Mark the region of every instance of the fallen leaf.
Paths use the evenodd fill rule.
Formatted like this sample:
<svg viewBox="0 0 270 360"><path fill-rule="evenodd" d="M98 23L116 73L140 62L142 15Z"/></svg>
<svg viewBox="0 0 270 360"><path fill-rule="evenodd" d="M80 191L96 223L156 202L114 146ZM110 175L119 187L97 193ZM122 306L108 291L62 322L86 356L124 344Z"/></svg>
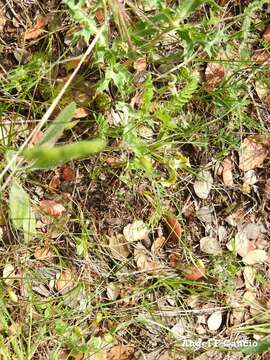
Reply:
<svg viewBox="0 0 270 360"><path fill-rule="evenodd" d="M78 108L74 111L73 116L73 118L78 119L84 118L88 116L89 116L90 113L89 110L88 110L84 108Z"/></svg>
<svg viewBox="0 0 270 360"><path fill-rule="evenodd" d="M9 263L5 265L3 271L3 280L5 284L10 285L14 282L15 270L14 266L11 264Z"/></svg>
<svg viewBox="0 0 270 360"><path fill-rule="evenodd" d="M142 244L138 243L135 248L134 251L134 259L136 263L139 270L152 272L161 268L161 264L159 262L152 260L148 254L148 252L147 250Z"/></svg>
<svg viewBox="0 0 270 360"><path fill-rule="evenodd" d="M210 224L213 222L213 211L214 211L213 207L205 206L203 207L202 207L196 211L196 214L199 220L205 223Z"/></svg>
<svg viewBox="0 0 270 360"><path fill-rule="evenodd" d="M139 58L137 59L136 59L133 65L134 69L138 71L144 71L146 69L147 63L146 65L146 60L143 58Z"/></svg>
<svg viewBox="0 0 270 360"><path fill-rule="evenodd" d="M211 62L212 63L208 63L205 71L206 85L206 86L208 90L212 90L218 85L225 75L225 72L224 67L221 63L217 63Z"/></svg>
<svg viewBox="0 0 270 360"><path fill-rule="evenodd" d="M53 200L43 200L40 202L40 206L43 211L47 214L54 217L59 217L66 211L65 207L61 204L60 204Z"/></svg>
<svg viewBox="0 0 270 360"><path fill-rule="evenodd" d="M266 83L262 81L258 80L256 80L255 83L255 87L257 94L262 101L266 101L265 100L269 94L269 90L270 91Z"/></svg>
<svg viewBox="0 0 270 360"><path fill-rule="evenodd" d="M105 19L105 17L104 12L102 8L100 8L95 11L95 16L99 24L103 23Z"/></svg>
<svg viewBox="0 0 270 360"><path fill-rule="evenodd" d="M134 347L130 345L115 345L117 346L113 346L108 353L108 360L133 360L134 358Z"/></svg>
<svg viewBox="0 0 270 360"><path fill-rule="evenodd" d="M116 234L115 236L111 236L109 239L109 247L111 251L112 255L116 260L120 260L121 261L128 257L130 253L129 248L128 250L127 242L125 238L122 234Z"/></svg>
<svg viewBox="0 0 270 360"><path fill-rule="evenodd" d="M246 232L241 229L241 230L237 232L234 239L230 240L227 244L227 248L231 251L235 251L236 253L242 257L246 256L248 253L250 249L250 242L246 234Z"/></svg>
<svg viewBox="0 0 270 360"><path fill-rule="evenodd" d="M230 156L227 156L223 161L221 165L222 171L222 179L225 186L230 187L234 185L233 176L233 174L232 170L234 169L234 165L232 160Z"/></svg>
<svg viewBox="0 0 270 360"><path fill-rule="evenodd" d="M249 251L247 255L242 258L243 262L247 265L253 265L265 262L266 260L267 262L267 252L264 250L258 249L254 249L256 250Z"/></svg>
<svg viewBox="0 0 270 360"><path fill-rule="evenodd" d="M38 260L49 260L53 258L54 256L54 254L49 247L45 247L45 246L43 247L37 247L34 253L34 257Z"/></svg>
<svg viewBox="0 0 270 360"><path fill-rule="evenodd" d="M122 161L119 159L115 157L107 157L105 160L108 165L112 167L117 167L121 166Z"/></svg>
<svg viewBox="0 0 270 360"><path fill-rule="evenodd" d="M205 267L201 266L198 266L190 265L186 267L185 267L182 272L183 272L183 276L188 280L195 281L200 279L205 276L206 270L205 272Z"/></svg>
<svg viewBox="0 0 270 360"><path fill-rule="evenodd" d="M263 39L266 41L270 41L270 26L268 25L265 29L263 35Z"/></svg>
<svg viewBox="0 0 270 360"><path fill-rule="evenodd" d="M257 136L252 136L245 138L239 150L239 168L244 171L248 171L253 169L263 164L263 163L269 154L270 146L270 137L262 135L255 135Z"/></svg>
<svg viewBox="0 0 270 360"><path fill-rule="evenodd" d="M206 199L208 196L211 190L213 182L213 178L210 171L206 170L202 170L198 175L198 177L195 181L193 187L195 192L198 197L202 199Z"/></svg>
<svg viewBox="0 0 270 360"><path fill-rule="evenodd" d="M148 236L149 230L146 225L142 220L137 220L130 224L129 224L124 228L123 233L125 237L128 242L133 242L146 239Z"/></svg>
<svg viewBox="0 0 270 360"><path fill-rule="evenodd" d="M50 181L49 183L49 187L54 190L55 190L59 189L61 181L60 183L60 176L58 175L54 175Z"/></svg>
<svg viewBox="0 0 270 360"><path fill-rule="evenodd" d="M151 247L151 252L154 253L155 253L161 249L164 245L166 241L166 238L163 236L159 236L153 243Z"/></svg>
<svg viewBox="0 0 270 360"><path fill-rule="evenodd" d="M165 224L169 233L169 237L170 237L175 241L179 241L181 238L182 233L182 229L181 225L178 221L176 217L172 216L166 216L165 219Z"/></svg>
<svg viewBox="0 0 270 360"><path fill-rule="evenodd" d="M180 264L180 256L178 254L174 253L170 254L168 258L169 264L172 267L177 268Z"/></svg>
<svg viewBox="0 0 270 360"><path fill-rule="evenodd" d="M48 21L47 19L43 17L39 17L38 19L37 17L36 23L33 28L29 30L24 33L24 39L27 40L34 40L38 38L43 32L43 28L47 25Z"/></svg>
<svg viewBox="0 0 270 360"><path fill-rule="evenodd" d="M62 180L70 182L72 182L76 180L76 176L75 172L70 166L66 165L67 166L62 167L60 171Z"/></svg>
<svg viewBox="0 0 270 360"><path fill-rule="evenodd" d="M256 269L250 266L245 266L243 272L244 282L245 280L245 285L246 289L250 290L254 289L254 284L256 273Z"/></svg>
<svg viewBox="0 0 270 360"><path fill-rule="evenodd" d="M118 285L114 283L109 283L107 286L107 296L109 300L114 301L117 299L120 294L120 289Z"/></svg>
<svg viewBox="0 0 270 360"><path fill-rule="evenodd" d="M255 51L252 56L251 60L255 62L255 63L259 65L264 63L270 59L270 54L264 50L257 50L259 51Z"/></svg>
<svg viewBox="0 0 270 360"><path fill-rule="evenodd" d="M250 185L251 185L251 186L256 184L258 180L257 179L256 172L254 170L250 170L246 172L245 171L243 179L245 184Z"/></svg>
<svg viewBox="0 0 270 360"><path fill-rule="evenodd" d="M222 254L222 250L220 245L217 239L209 236L207 236L200 239L200 248L202 252L213 255L218 255Z"/></svg>
<svg viewBox="0 0 270 360"><path fill-rule="evenodd" d="M185 332L185 329L186 325L184 319L182 319L176 323L170 330L170 332L176 340L177 339L182 339Z"/></svg>
<svg viewBox="0 0 270 360"><path fill-rule="evenodd" d="M222 312L220 311L215 311L215 312L211 314L207 321L207 325L209 330L212 331L217 331L220 327L222 323Z"/></svg>
<svg viewBox="0 0 270 360"><path fill-rule="evenodd" d="M55 282L55 286L56 290L62 294L66 293L71 290L74 286L74 277L72 271L69 269L67 269L62 272L61 273L59 277Z"/></svg>

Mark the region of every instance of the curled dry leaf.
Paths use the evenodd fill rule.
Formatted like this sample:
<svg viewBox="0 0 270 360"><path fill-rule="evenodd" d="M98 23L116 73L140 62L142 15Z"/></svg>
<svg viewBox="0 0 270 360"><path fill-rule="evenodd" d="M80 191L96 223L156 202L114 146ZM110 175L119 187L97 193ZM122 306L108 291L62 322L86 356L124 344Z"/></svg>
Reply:
<svg viewBox="0 0 270 360"><path fill-rule="evenodd" d="M263 163L269 154L270 148L270 137L262 135L255 135L257 136L252 136L245 138L239 150L239 168L244 171L248 171L253 169L263 164Z"/></svg>
<svg viewBox="0 0 270 360"><path fill-rule="evenodd" d="M245 264L248 265L253 265L265 262L268 258L266 250L256 249L255 250L249 251L247 255L242 259Z"/></svg>
<svg viewBox="0 0 270 360"><path fill-rule="evenodd" d="M234 185L233 178L233 174L232 169L233 171L234 166L233 162L230 156L227 156L223 161L221 165L221 174L223 182L225 186L230 187Z"/></svg>
<svg viewBox="0 0 270 360"><path fill-rule="evenodd" d="M48 21L49 20L43 17L38 17L36 21L36 23L33 28L29 30L24 33L24 39L27 40L34 40L38 38L43 32L43 28L47 25Z"/></svg>
<svg viewBox="0 0 270 360"><path fill-rule="evenodd" d="M142 71L146 69L147 63L146 65L146 60L143 58L139 58L136 60L135 61L133 65L134 69L138 71Z"/></svg>
<svg viewBox="0 0 270 360"><path fill-rule="evenodd" d="M209 236L207 236L200 239L200 248L202 252L212 255L218 255L222 254L222 250L220 245L217 239Z"/></svg>
<svg viewBox="0 0 270 360"><path fill-rule="evenodd" d="M216 311L212 314L211 314L207 321L207 325L210 331L217 331L220 327L222 323L222 312L220 311Z"/></svg>
<svg viewBox="0 0 270 360"><path fill-rule="evenodd" d="M40 202L40 206L43 211L47 214L54 217L59 217L66 211L65 207L61 204L60 204L53 200L43 200Z"/></svg>
<svg viewBox="0 0 270 360"><path fill-rule="evenodd" d="M125 237L128 242L133 242L146 239L148 236L149 230L146 225L142 220L137 220L130 224L129 224L124 228L123 233Z"/></svg>
<svg viewBox="0 0 270 360"><path fill-rule="evenodd" d="M225 74L224 66L220 63L216 63L212 62L213 63L208 63L205 71L206 85L207 89L209 90L213 90L220 82L223 78Z"/></svg>
<svg viewBox="0 0 270 360"><path fill-rule="evenodd" d="M70 269L66 269L61 273L59 277L55 282L55 287L57 291L63 294L71 290L74 286L74 277L72 272Z"/></svg>
<svg viewBox="0 0 270 360"><path fill-rule="evenodd" d="M263 39L266 41L270 41L270 26L268 25L265 29L263 35Z"/></svg>
<svg viewBox="0 0 270 360"><path fill-rule="evenodd" d="M193 187L195 192L198 197L202 199L206 199L208 196L211 190L213 182L213 178L211 172L207 170L202 170L198 175L198 177L195 181Z"/></svg>
<svg viewBox="0 0 270 360"><path fill-rule="evenodd" d="M173 240L177 241L181 239L182 232L182 228L176 217L172 216L166 216L165 218L165 222L167 229L169 233L169 238L170 236Z"/></svg>
<svg viewBox="0 0 270 360"><path fill-rule="evenodd" d="M88 116L90 112L88 112L90 111L84 108L77 108L74 113L73 116L73 118L78 119L84 118Z"/></svg>
<svg viewBox="0 0 270 360"><path fill-rule="evenodd" d="M252 61L256 62L255 63L259 65L264 63L270 59L270 54L264 50L257 50L259 51L255 51L252 56Z"/></svg>
<svg viewBox="0 0 270 360"><path fill-rule="evenodd" d="M206 270L205 272L205 267L201 266L187 265L189 266L184 267L183 271L183 276L188 280L195 281L200 279L205 276Z"/></svg>
<svg viewBox="0 0 270 360"><path fill-rule="evenodd" d="M117 260L123 260L129 256L130 252L128 247L127 242L125 238L122 234L116 234L115 236L111 236L109 239L109 247L111 251L113 257Z"/></svg>

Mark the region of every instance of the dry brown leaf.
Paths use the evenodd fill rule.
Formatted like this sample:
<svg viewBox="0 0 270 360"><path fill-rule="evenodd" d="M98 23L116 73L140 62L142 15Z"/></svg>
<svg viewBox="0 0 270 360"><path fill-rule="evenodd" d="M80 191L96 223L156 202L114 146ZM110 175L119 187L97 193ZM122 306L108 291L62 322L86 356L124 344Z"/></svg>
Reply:
<svg viewBox="0 0 270 360"><path fill-rule="evenodd" d="M59 189L60 185L60 179L59 175L54 175L50 181L49 183L49 187L54 190L55 190Z"/></svg>
<svg viewBox="0 0 270 360"><path fill-rule="evenodd" d="M102 8L100 8L95 11L95 16L99 24L103 23L105 19L104 12Z"/></svg>
<svg viewBox="0 0 270 360"><path fill-rule="evenodd" d="M43 17L39 17L38 19L37 17L36 23L33 28L29 30L24 33L24 39L27 40L34 40L38 38L43 32L43 28L47 25L48 21L49 20Z"/></svg>
<svg viewBox="0 0 270 360"><path fill-rule="evenodd" d="M74 113L73 116L73 118L78 119L84 118L88 116L90 112L88 112L90 111L84 108L77 108Z"/></svg>
<svg viewBox="0 0 270 360"><path fill-rule="evenodd" d="M129 256L130 252L126 240L122 234L116 234L115 236L111 236L109 239L109 247L111 251L113 257L117 260L123 260Z"/></svg>
<svg viewBox="0 0 270 360"><path fill-rule="evenodd" d="M66 165L67 166L62 167L60 171L61 172L61 176L62 180L70 182L72 182L76 180L76 176L75 172L70 166Z"/></svg>
<svg viewBox="0 0 270 360"><path fill-rule="evenodd" d="M160 250L164 245L166 241L166 238L164 236L160 236L155 240L154 241L151 247L151 252L155 253L156 252Z"/></svg>
<svg viewBox="0 0 270 360"><path fill-rule="evenodd" d="M121 160L115 157L107 157L105 160L105 161L109 166L114 167L119 167L121 164L122 163Z"/></svg>
<svg viewBox="0 0 270 360"><path fill-rule="evenodd" d="M255 135L257 136L252 136L245 138L239 150L239 168L244 171L251 170L263 164L263 163L269 154L270 146L270 137L262 135Z"/></svg>
<svg viewBox="0 0 270 360"><path fill-rule="evenodd" d="M186 268L185 266L182 272L183 272L183 276L188 280L195 281L200 279L205 276L206 271L204 267L200 266L188 265Z"/></svg>
<svg viewBox="0 0 270 360"><path fill-rule="evenodd" d="M268 25L264 31L263 35L263 39L266 41L270 41L270 26Z"/></svg>
<svg viewBox="0 0 270 360"><path fill-rule="evenodd" d="M255 63L259 65L264 63L270 59L270 54L264 50L257 50L259 51L255 51L251 58Z"/></svg>
<svg viewBox="0 0 270 360"><path fill-rule="evenodd" d="M221 165L222 169L222 178L224 185L230 187L234 185L233 178L233 174L232 169L233 171L234 166L233 162L230 156L227 156L223 161Z"/></svg>
<svg viewBox="0 0 270 360"><path fill-rule="evenodd" d="M37 247L34 253L34 257L38 260L49 260L53 258L54 256L54 254L50 248L45 246L43 247Z"/></svg>
<svg viewBox="0 0 270 360"><path fill-rule="evenodd" d="M171 254L170 254L168 258L169 264L171 267L176 268L179 266L180 262L180 256L178 254L174 253L173 253Z"/></svg>
<svg viewBox="0 0 270 360"><path fill-rule="evenodd" d="M169 233L169 237L176 241L180 240L182 233L182 229L181 225L178 221L176 217L172 216L166 216L165 219L165 224Z"/></svg>
<svg viewBox="0 0 270 360"><path fill-rule="evenodd" d="M59 217L66 211L65 207L61 204L60 204L53 200L43 200L40 202L40 206L43 211L47 214L54 217Z"/></svg>
<svg viewBox="0 0 270 360"><path fill-rule="evenodd" d="M146 68L147 64L145 59L143 58L140 58L136 59L133 65L134 69L138 71L144 71Z"/></svg>
<svg viewBox="0 0 270 360"><path fill-rule="evenodd" d="M74 277L72 272L70 269L66 269L61 273L59 277L55 282L55 287L58 292L65 293L72 289L74 286Z"/></svg>
<svg viewBox="0 0 270 360"><path fill-rule="evenodd" d="M133 360L134 358L134 350L133 346L129 345L115 345L117 346L113 346L108 353L108 360Z"/></svg>
<svg viewBox="0 0 270 360"><path fill-rule="evenodd" d="M225 72L224 67L221 63L217 63L211 62L212 63L208 63L205 71L206 85L206 86L208 90L212 90L218 85L225 75Z"/></svg>

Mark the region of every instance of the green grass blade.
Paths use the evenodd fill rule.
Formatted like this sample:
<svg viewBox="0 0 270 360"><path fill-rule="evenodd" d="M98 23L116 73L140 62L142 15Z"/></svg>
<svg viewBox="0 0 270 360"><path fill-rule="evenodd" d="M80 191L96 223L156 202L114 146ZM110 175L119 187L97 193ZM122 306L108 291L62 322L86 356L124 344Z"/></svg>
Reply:
<svg viewBox="0 0 270 360"><path fill-rule="evenodd" d="M89 141L83 141L76 143L69 144L60 146L56 146L52 148L44 145L44 146L37 147L25 150L23 154L28 161L34 162L33 167L36 169L46 169L55 167L69 161L88 157L99 152L103 150L106 145L106 141L103 139L94 139Z"/></svg>
<svg viewBox="0 0 270 360"><path fill-rule="evenodd" d="M256 346L242 347L240 350L245 354L249 355L256 354L260 354L266 351L270 348L270 339L266 339L266 340L259 341Z"/></svg>

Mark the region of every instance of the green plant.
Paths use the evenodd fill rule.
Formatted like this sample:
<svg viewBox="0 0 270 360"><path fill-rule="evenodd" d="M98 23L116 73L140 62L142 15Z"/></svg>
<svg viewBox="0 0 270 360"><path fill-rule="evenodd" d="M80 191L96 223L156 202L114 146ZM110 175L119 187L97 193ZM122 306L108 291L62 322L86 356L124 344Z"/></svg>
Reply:
<svg viewBox="0 0 270 360"><path fill-rule="evenodd" d="M54 146L58 139L66 129L70 128L74 112L77 105L73 102L65 107L65 108L49 126L41 140L34 147L23 150L23 157L30 163L26 168L28 172L38 169L45 169L52 168L72 160L85 158L103 150L106 144L105 139L96 139L88 141L82 141L71 144ZM35 218L34 213L30 205L30 197L20 184L19 175L12 179L9 194L9 199L10 217L14 227L18 230L22 229L24 234L25 241L27 241L35 235Z"/></svg>

